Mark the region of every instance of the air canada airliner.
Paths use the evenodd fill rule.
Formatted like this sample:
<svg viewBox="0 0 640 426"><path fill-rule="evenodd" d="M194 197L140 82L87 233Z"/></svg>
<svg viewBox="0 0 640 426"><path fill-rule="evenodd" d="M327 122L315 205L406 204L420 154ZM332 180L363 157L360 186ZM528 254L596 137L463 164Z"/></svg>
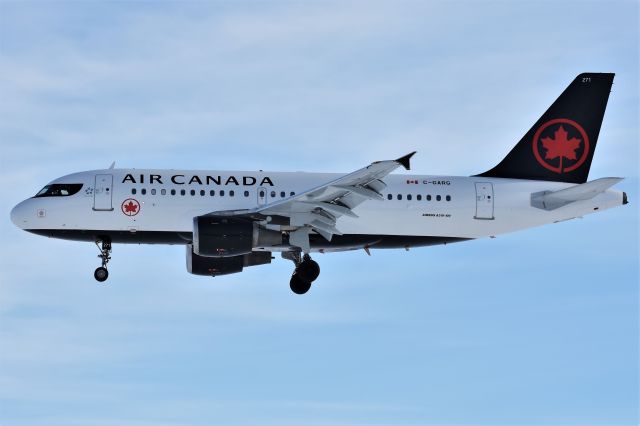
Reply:
<svg viewBox="0 0 640 426"><path fill-rule="evenodd" d="M577 76L559 97L498 165L486 172L468 177L420 175L410 173L390 174L401 167L409 171L413 152L394 160L376 161L363 168L347 174L293 172L127 169L111 168L74 173L53 180L32 197L16 205L11 212L11 221L21 229L41 236L96 243L102 264L95 271L94 278L101 283L108 278L107 264L111 258L113 243L157 244L181 244L186 246L186 265L188 272L198 275L215 276L241 272L246 267L271 263L275 251L296 265L290 280L290 289L297 294L307 293L321 270L310 254L361 249L404 249L471 240L572 219L627 203L627 194L610 188L622 178L610 177L587 180L614 76L610 73L585 73ZM476 149L480 141L470 142L469 150Z"/></svg>

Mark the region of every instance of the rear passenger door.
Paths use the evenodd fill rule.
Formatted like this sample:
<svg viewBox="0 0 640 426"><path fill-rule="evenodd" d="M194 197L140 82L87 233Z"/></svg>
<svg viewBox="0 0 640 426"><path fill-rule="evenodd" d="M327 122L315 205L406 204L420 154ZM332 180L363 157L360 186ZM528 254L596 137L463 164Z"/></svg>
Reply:
<svg viewBox="0 0 640 426"><path fill-rule="evenodd" d="M474 217L475 219L494 220L494 196L492 183L475 183L476 195L476 213Z"/></svg>

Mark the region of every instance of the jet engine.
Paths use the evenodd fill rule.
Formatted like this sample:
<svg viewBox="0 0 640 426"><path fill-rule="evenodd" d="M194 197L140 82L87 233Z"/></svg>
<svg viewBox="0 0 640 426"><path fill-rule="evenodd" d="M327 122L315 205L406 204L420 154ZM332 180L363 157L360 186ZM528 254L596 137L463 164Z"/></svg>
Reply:
<svg viewBox="0 0 640 426"><path fill-rule="evenodd" d="M268 247L282 244L282 234L278 231L269 230L261 227L256 222L246 218L204 215L194 218L193 244L193 252L197 255L205 257L233 257L252 253L252 249L258 247Z"/></svg>
<svg viewBox="0 0 640 426"><path fill-rule="evenodd" d="M193 245L187 245L186 260L187 269L189 273L197 275L214 276L231 274L240 272L246 267L267 264L271 263L272 257L272 252L252 252L248 254L222 258L218 257L205 257L194 254Z"/></svg>

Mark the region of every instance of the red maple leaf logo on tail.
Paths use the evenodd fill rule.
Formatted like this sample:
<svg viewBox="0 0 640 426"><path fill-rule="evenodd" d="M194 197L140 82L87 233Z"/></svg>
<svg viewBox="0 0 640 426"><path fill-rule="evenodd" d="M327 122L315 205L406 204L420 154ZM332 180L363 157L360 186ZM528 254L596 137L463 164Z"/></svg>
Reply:
<svg viewBox="0 0 640 426"><path fill-rule="evenodd" d="M575 170L582 166L589 156L590 150L589 139L588 135L579 123L570 119L564 118L558 118L550 120L543 124L536 130L532 142L533 154L537 162L543 167L555 173L567 173ZM568 137L570 132L579 137Z"/></svg>
<svg viewBox="0 0 640 426"><path fill-rule="evenodd" d="M578 138L567 138L568 133L562 125L554 132L554 139L547 137L541 138L542 145L547 150L546 152L545 159L549 160L560 157L561 158L565 158L569 160L577 160L576 151L580 147L582 140Z"/></svg>

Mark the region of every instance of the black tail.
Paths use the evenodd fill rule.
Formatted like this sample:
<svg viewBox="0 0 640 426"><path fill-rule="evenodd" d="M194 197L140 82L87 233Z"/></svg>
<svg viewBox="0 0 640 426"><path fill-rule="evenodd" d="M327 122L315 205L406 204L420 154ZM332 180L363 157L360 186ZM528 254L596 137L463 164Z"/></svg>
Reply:
<svg viewBox="0 0 640 426"><path fill-rule="evenodd" d="M491 177L555 181L574 183L584 183L587 179L613 80L614 73L584 73L577 76L573 81L512 150L497 166L478 176Z"/></svg>

